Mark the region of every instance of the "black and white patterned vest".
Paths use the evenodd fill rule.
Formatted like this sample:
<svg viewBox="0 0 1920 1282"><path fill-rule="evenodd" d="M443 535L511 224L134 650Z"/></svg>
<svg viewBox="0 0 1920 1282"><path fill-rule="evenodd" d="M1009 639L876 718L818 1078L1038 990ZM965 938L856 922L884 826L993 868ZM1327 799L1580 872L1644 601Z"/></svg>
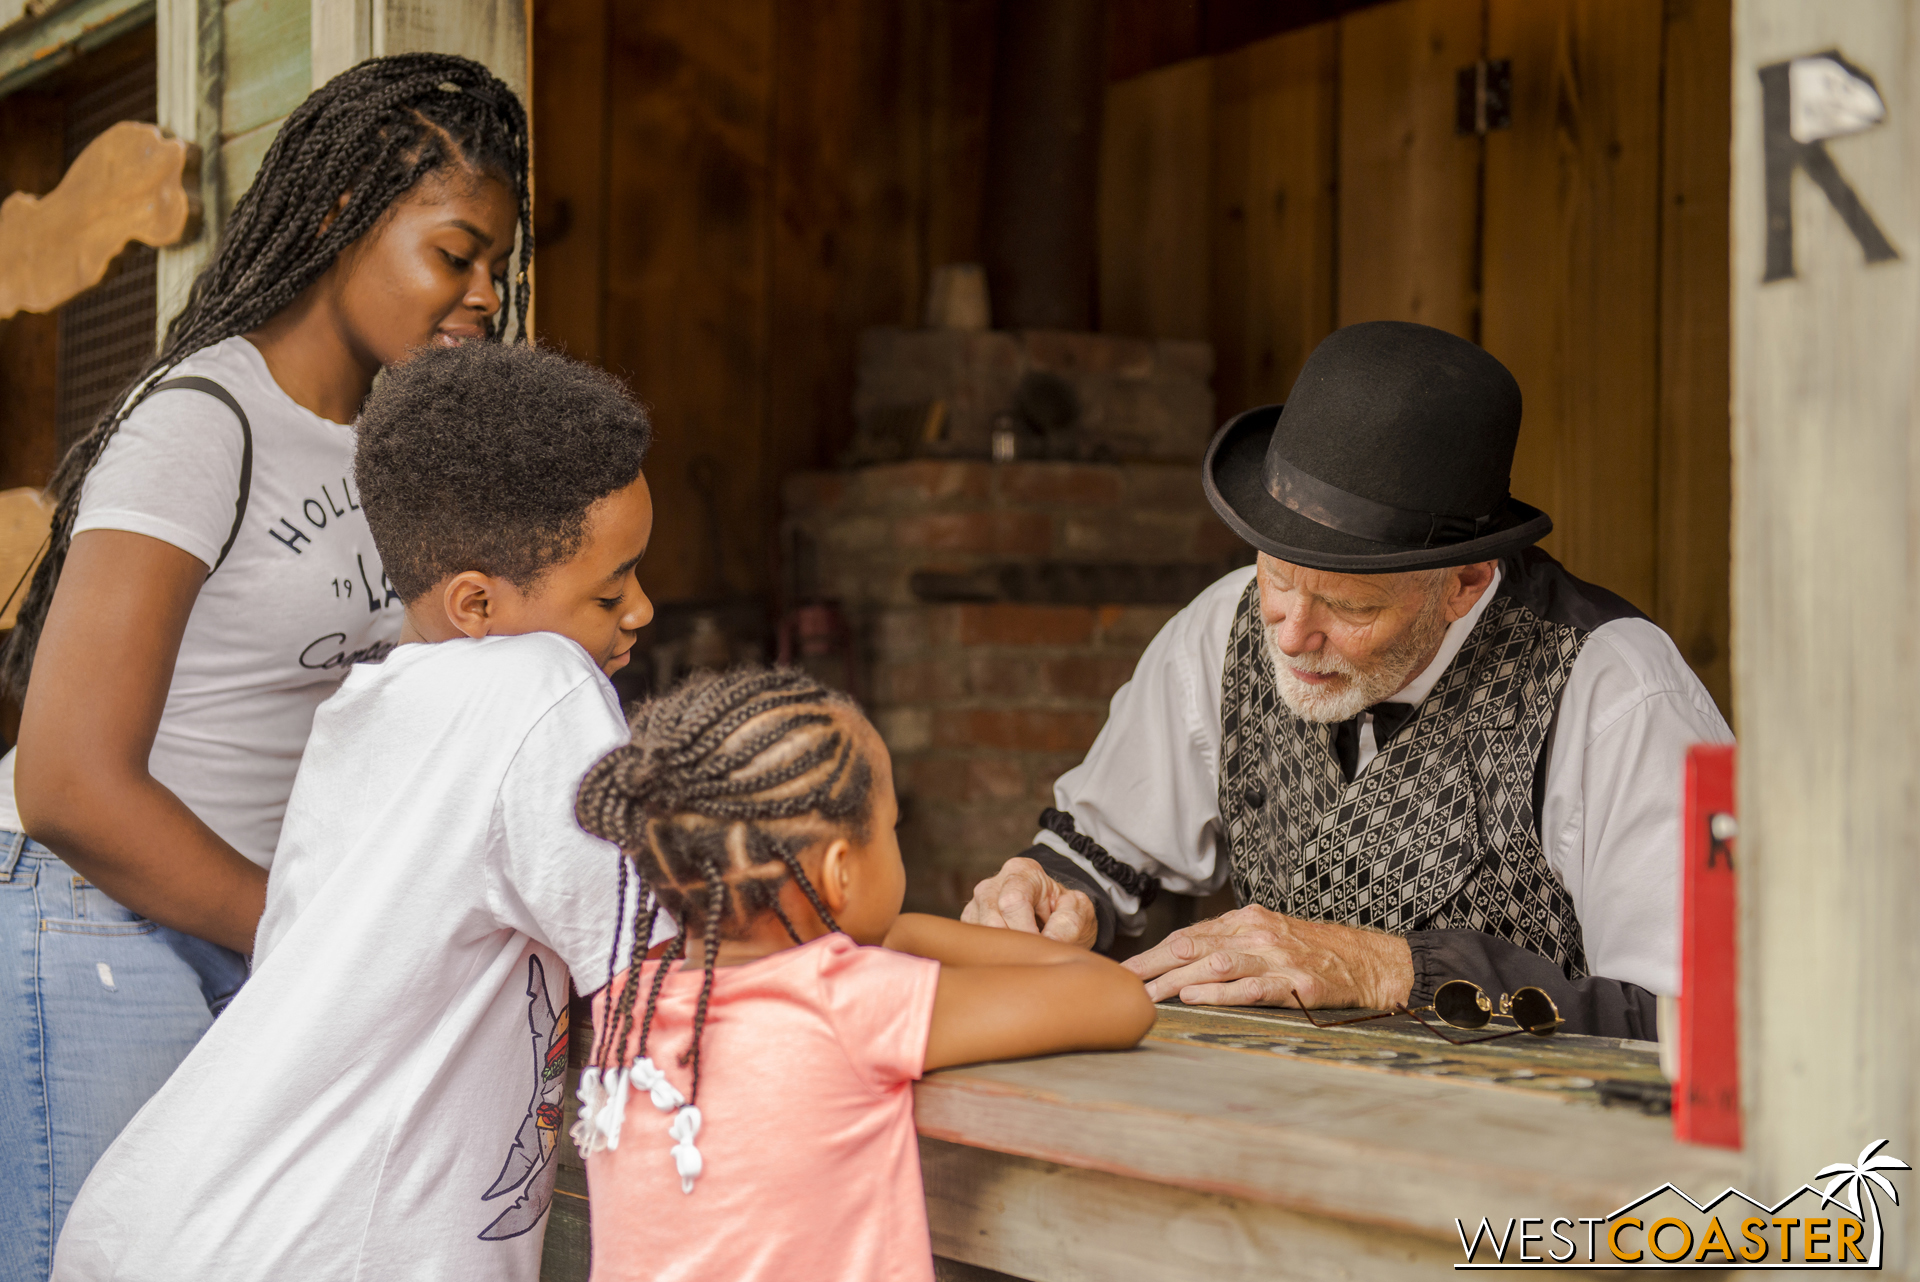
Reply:
<svg viewBox="0 0 1920 1282"><path fill-rule="evenodd" d="M1537 815L1548 740L1562 691L1589 632L1608 619L1639 615L1625 600L1573 578L1543 552L1533 548L1503 562L1500 590L1419 710L1354 781L1347 782L1333 748L1333 726L1296 718L1278 693L1255 579L1239 602L1229 639L1222 689L1222 745L1219 804L1232 881L1238 900L1304 918L1377 928L1397 934L1436 929L1468 929L1496 935L1552 960L1574 979L1586 974L1581 932L1572 900L1545 858Z"/></svg>

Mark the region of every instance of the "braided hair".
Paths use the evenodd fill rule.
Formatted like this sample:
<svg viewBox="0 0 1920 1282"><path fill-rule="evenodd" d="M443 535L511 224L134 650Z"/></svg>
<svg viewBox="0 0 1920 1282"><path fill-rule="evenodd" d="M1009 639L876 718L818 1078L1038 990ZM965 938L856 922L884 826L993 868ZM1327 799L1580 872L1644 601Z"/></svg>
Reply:
<svg viewBox="0 0 1920 1282"><path fill-rule="evenodd" d="M192 284L186 307L171 321L156 356L113 401L97 423L68 450L47 487L55 506L47 552L33 577L0 661L0 686L24 696L38 640L68 552L82 484L129 413L170 370L197 351L256 329L287 306L427 175L454 168L497 178L517 192L520 246L516 274L507 287L494 333L525 340L532 241L527 116L514 92L480 64L451 54L411 53L363 61L312 93L282 124L248 190L235 206L214 256Z"/></svg>
<svg viewBox="0 0 1920 1282"><path fill-rule="evenodd" d="M592 1056L595 1066L610 1071L643 1057L665 976L687 948L685 932L669 946L651 980L633 1056L625 1054L633 1033L639 963L662 910L687 928L698 918L705 968L689 1045L679 1063L692 1066L689 1102L698 1102L701 1042L721 938L742 935L762 914L773 913L796 944L803 941L779 901L785 880L792 878L828 930L838 930L831 913L800 864L799 853L831 832L866 841L871 811L872 770L845 726L855 702L797 670L746 667L719 674L700 674L635 710L631 742L596 763L579 789L575 815L583 829L621 846L620 901L625 904L629 861L640 882L627 959L629 980L604 1022ZM616 928L610 970L617 966L622 931Z"/></svg>

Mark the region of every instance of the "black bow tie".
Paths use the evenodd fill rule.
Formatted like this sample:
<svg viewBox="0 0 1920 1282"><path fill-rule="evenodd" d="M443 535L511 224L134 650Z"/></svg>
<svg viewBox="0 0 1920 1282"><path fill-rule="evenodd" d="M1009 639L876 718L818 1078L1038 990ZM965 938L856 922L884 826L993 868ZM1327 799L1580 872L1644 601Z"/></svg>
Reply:
<svg viewBox="0 0 1920 1282"><path fill-rule="evenodd" d="M1400 702L1381 702L1348 720L1337 723L1334 730L1333 747L1346 779L1351 782L1358 770L1362 717L1372 714L1377 751L1384 751L1388 743L1412 718L1417 711L1419 705Z"/></svg>

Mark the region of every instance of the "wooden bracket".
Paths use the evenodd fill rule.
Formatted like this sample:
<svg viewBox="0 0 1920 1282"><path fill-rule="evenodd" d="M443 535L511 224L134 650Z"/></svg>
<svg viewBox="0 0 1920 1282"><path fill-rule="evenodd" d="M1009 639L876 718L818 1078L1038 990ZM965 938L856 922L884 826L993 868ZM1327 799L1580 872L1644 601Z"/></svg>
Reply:
<svg viewBox="0 0 1920 1282"><path fill-rule="evenodd" d="M108 128L79 154L54 190L43 197L17 192L0 204L0 320L20 311L49 312L102 280L112 262L132 240L158 247L179 243L197 234L200 223L199 148L147 122L121 122Z"/></svg>

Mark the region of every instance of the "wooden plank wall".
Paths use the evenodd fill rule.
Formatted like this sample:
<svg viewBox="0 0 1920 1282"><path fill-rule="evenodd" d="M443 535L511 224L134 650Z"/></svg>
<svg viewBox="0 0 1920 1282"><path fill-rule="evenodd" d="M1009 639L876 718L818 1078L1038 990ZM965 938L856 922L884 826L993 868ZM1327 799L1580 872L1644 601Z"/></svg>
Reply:
<svg viewBox="0 0 1920 1282"><path fill-rule="evenodd" d="M1097 236L1101 245L1128 246L1127 252L1100 255L1098 286L1101 327L1110 331L1203 341L1212 335L1208 227L1212 220L1212 154L1207 145L1214 107L1216 61L1196 58L1157 73L1115 84L1108 94L1100 162L1102 200L1098 208Z"/></svg>
<svg viewBox="0 0 1920 1282"><path fill-rule="evenodd" d="M1551 513L1558 527L1546 546L1577 574L1601 583L1650 611L1656 606L1655 444L1658 293L1661 0L1491 0L1488 48L1513 65L1513 127L1486 136L1481 340L1513 371L1523 390L1525 416L1513 474L1513 491Z"/></svg>
<svg viewBox="0 0 1920 1282"><path fill-rule="evenodd" d="M1100 326L1107 331L1212 340L1221 414L1284 398L1304 357L1334 325L1383 316L1422 320L1486 342L1519 375L1529 404L1514 485L1557 517L1549 549L1656 615L1728 708L1725 63L1730 0L1397 0L1114 83L1107 102L1100 209ZM648 582L663 602L776 589L772 537L782 474L832 463L849 435L855 337L866 325L914 322L931 267L976 256L993 0L747 0L717 9L687 1L548 0L533 12L542 335L625 375L654 406L662 437L652 470L660 522ZM1515 127L1482 139L1453 132L1454 72L1483 55L1515 61ZM716 565L708 502L723 512Z"/></svg>
<svg viewBox="0 0 1920 1282"><path fill-rule="evenodd" d="M1480 338L1476 233L1483 142L1454 132L1455 71L1482 55L1483 15L1480 0L1403 0L1354 15L1341 23L1337 91L1339 120L1339 190L1338 324L1371 319L1400 319L1428 324L1475 339Z"/></svg>
<svg viewBox="0 0 1920 1282"><path fill-rule="evenodd" d="M1101 328L1114 332L1213 339L1220 416L1284 398L1305 356L1332 326L1370 319L1420 320L1482 342L1513 369L1527 403L1513 491L1552 513L1557 529L1544 545L1578 574L1624 594L1666 627L1724 709L1732 711L1728 605L1730 490L1727 402L1728 0L1394 0L1211 58L1194 59L1116 83L1109 94L1102 192ZM1513 61L1513 127L1481 137L1454 132L1454 72L1483 56ZM1193 321L1196 274L1207 271L1207 316ZM1201 188L1211 192L1211 217L1194 231Z"/></svg>
<svg viewBox="0 0 1920 1282"><path fill-rule="evenodd" d="M1726 710L1732 684L1730 599L1725 572L1730 559L1731 437L1719 427L1730 403L1729 260L1731 89L1731 24L1720 0L1669 0L1665 30L1660 240L1656 533L1657 575L1655 614Z"/></svg>
<svg viewBox="0 0 1920 1282"><path fill-rule="evenodd" d="M1294 373L1334 322L1337 236L1334 161L1338 144L1333 86L1339 52L1338 28L1327 22L1280 39L1263 41L1217 59L1214 108L1210 336L1216 349L1216 404L1246 405L1284 399Z"/></svg>
<svg viewBox="0 0 1920 1282"><path fill-rule="evenodd" d="M648 466L659 519L649 553L649 586L664 597L719 595L726 581L748 573L760 549L731 522L722 527L721 565L714 567L705 543L709 530L696 470L708 467L726 512L754 512L765 489L761 443L767 399L770 212L772 199L773 6L668 4L617 7L609 53L617 92L610 115L611 168L606 192L611 233L605 240L604 364L628 374L655 410L660 429Z"/></svg>
<svg viewBox="0 0 1920 1282"><path fill-rule="evenodd" d="M1749 1189L1788 1190L1828 1163L1851 1162L1862 1147L1884 1140L1880 1156L1916 1163L1920 1116L1913 1066L1920 1049L1920 1019L1910 986L1920 955L1912 908L1920 892L1920 831L1913 799L1920 788L1920 677L1912 638L1920 604L1914 537L1920 501L1915 441L1920 438L1920 168L1920 126L1911 107L1920 91L1920 13L1903 0L1810 5L1791 0L1738 0L1733 39L1733 415L1740 500L1735 522L1738 695L1748 737L1739 754L1742 1074ZM1887 109L1884 122L1823 146L1899 257L1870 264L1828 199L1802 174L1790 180L1795 275L1765 282L1768 225L1759 69L1835 49L1875 81ZM1888 1276L1920 1278L1920 1250L1909 1221L1882 1196L1875 1219L1886 1226Z"/></svg>
<svg viewBox="0 0 1920 1282"><path fill-rule="evenodd" d="M221 220L247 188L285 116L306 97L311 87L310 20L309 0L226 0L223 9L223 64L220 127L222 141Z"/></svg>
<svg viewBox="0 0 1920 1282"><path fill-rule="evenodd" d="M621 374L653 408L659 440L648 467L658 517L645 575L650 593L667 602L772 590L779 477L792 470L831 465L850 438L855 339L865 326L917 323L923 283L932 265L976 258L986 102L991 86L992 0L658 0L639 6L604 0L546 0L534 9L534 96L538 182L539 328L543 338Z"/></svg>

